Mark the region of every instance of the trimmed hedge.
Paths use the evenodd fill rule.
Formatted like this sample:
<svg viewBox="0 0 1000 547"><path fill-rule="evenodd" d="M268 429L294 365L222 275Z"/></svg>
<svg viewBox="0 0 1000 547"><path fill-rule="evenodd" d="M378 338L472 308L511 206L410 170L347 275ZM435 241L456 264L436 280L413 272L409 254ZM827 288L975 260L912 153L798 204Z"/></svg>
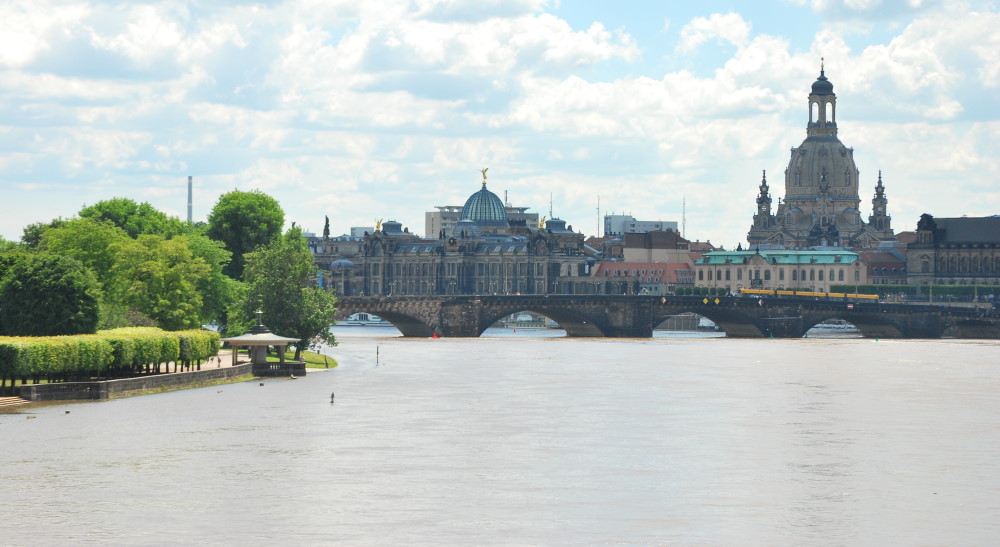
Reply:
<svg viewBox="0 0 1000 547"><path fill-rule="evenodd" d="M166 331L149 327L131 327L101 331L95 334L51 337L0 337L0 378L33 377L76 377L87 375L133 374L141 370L159 370L159 364L171 362L191 363L216 355L220 347L220 335L216 332L204 330Z"/></svg>

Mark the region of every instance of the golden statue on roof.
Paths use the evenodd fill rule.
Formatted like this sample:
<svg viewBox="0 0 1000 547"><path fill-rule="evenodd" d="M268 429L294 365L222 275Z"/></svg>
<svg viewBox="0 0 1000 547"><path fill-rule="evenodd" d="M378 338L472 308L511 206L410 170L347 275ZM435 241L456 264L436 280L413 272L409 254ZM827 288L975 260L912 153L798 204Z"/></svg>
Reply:
<svg viewBox="0 0 1000 547"><path fill-rule="evenodd" d="M485 186L487 178L487 175L488 167L481 169L483 180L482 184Z"/></svg>

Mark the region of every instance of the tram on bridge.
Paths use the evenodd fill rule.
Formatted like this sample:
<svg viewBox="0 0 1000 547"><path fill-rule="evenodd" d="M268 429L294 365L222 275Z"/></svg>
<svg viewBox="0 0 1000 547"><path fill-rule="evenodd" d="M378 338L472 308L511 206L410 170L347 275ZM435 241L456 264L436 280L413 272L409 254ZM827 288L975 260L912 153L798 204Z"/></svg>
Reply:
<svg viewBox="0 0 1000 547"><path fill-rule="evenodd" d="M878 295L871 294L851 293L840 293L777 289L773 290L763 289L738 289L737 293L742 296L758 297L797 298L813 298L825 300L842 301L849 302L853 301L879 303L880 299Z"/></svg>

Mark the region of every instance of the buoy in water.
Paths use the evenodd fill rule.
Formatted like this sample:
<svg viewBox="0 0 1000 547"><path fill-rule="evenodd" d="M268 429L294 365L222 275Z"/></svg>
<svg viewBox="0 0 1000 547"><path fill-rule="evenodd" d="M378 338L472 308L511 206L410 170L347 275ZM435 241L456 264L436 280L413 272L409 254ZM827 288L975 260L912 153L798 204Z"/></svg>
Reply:
<svg viewBox="0 0 1000 547"><path fill-rule="evenodd" d="M260 382L259 386L260 384L260 386L264 386L264 382Z"/></svg>
<svg viewBox="0 0 1000 547"><path fill-rule="evenodd" d="M333 403L335 399L335 393L333 392L331 392L331 397L330 395L331 403Z"/></svg>

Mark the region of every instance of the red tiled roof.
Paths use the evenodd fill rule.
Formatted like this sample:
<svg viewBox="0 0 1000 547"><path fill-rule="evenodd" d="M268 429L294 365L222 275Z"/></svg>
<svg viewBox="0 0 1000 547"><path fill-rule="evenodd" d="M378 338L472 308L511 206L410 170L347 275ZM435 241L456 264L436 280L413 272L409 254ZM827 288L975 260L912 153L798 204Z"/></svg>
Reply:
<svg viewBox="0 0 1000 547"><path fill-rule="evenodd" d="M692 278L690 265L683 263L644 262L601 262L593 272L593 277L641 278L644 282L646 278L660 278L660 283L690 283ZM645 276L640 272L646 271Z"/></svg>

